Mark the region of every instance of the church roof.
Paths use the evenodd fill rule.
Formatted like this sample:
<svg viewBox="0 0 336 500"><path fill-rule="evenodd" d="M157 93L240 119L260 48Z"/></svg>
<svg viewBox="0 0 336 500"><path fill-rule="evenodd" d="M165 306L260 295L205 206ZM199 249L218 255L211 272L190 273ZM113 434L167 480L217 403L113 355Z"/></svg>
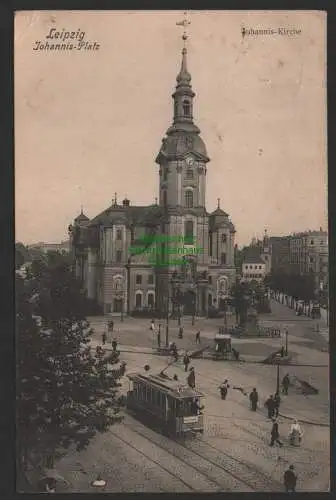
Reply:
<svg viewBox="0 0 336 500"><path fill-rule="evenodd" d="M108 225L119 222L137 225L141 226L155 224L163 213L161 207L157 205L141 206L122 206L113 204L95 217L90 223L89 226Z"/></svg>
<svg viewBox="0 0 336 500"><path fill-rule="evenodd" d="M211 216L221 216L228 217L228 214L221 209L222 208L217 208L217 209L213 211L210 215Z"/></svg>
<svg viewBox="0 0 336 500"><path fill-rule="evenodd" d="M81 213L74 219L76 223L77 222L85 222L90 220L83 212L82 210Z"/></svg>
<svg viewBox="0 0 336 500"><path fill-rule="evenodd" d="M171 159L182 158L189 153L193 153L197 156L206 161L209 161L205 144L201 137L195 133L186 133L184 129L184 131L180 133L173 133L169 135L163 139L161 148L158 157L156 158L156 162L160 162L161 155L165 157L167 160ZM176 126L175 124L171 129ZM190 125L195 127L194 125L190 124Z"/></svg>

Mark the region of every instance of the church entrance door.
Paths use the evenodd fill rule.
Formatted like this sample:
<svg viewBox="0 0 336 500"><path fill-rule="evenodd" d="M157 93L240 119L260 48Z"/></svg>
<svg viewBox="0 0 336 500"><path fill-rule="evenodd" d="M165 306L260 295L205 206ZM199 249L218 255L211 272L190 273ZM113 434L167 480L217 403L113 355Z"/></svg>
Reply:
<svg viewBox="0 0 336 500"><path fill-rule="evenodd" d="M184 315L193 315L195 314L196 300L196 296L194 292L192 291L187 291L184 296Z"/></svg>

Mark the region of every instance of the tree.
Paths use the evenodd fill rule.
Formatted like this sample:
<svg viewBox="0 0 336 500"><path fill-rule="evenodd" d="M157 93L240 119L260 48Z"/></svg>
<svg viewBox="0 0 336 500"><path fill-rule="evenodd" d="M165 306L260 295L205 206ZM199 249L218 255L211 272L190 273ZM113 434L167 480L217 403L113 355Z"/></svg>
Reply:
<svg viewBox="0 0 336 500"><path fill-rule="evenodd" d="M35 262L30 274L26 279L16 278L17 310L17 414L18 446L22 459L19 464L22 473L32 452L47 458L48 467L52 466L59 450L75 445L78 451L85 448L97 432L104 432L114 423L121 419L119 411L120 407L117 395L122 370L113 370L111 366L118 362L118 355L106 356L106 352L100 348L94 353L89 346L91 331L84 315L85 299L78 282L70 272L67 261L60 255L51 255L40 261Z"/></svg>
<svg viewBox="0 0 336 500"><path fill-rule="evenodd" d="M18 269L26 262L29 262L31 259L29 251L27 247L20 242L19 242L15 244L15 268Z"/></svg>

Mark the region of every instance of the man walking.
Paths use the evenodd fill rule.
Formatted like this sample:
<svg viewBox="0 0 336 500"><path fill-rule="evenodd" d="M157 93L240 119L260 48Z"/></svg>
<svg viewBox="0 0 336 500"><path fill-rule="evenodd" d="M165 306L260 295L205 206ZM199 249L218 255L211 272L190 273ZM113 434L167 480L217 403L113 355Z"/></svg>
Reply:
<svg viewBox="0 0 336 500"><path fill-rule="evenodd" d="M108 329L110 333L111 332L112 334L114 327L114 321L112 320L110 320L108 325Z"/></svg>
<svg viewBox="0 0 336 500"><path fill-rule="evenodd" d="M279 429L277 420L274 417L273 419L273 423L271 431L271 441L270 446L273 447L274 445L274 443L277 443L281 448L283 445L283 444L280 440Z"/></svg>
<svg viewBox="0 0 336 500"><path fill-rule="evenodd" d="M106 341L106 339L107 337L105 332L103 332L102 335L102 344L105 345Z"/></svg>
<svg viewBox="0 0 336 500"><path fill-rule="evenodd" d="M187 351L186 351L183 359L183 363L185 368L185 372L189 371L188 370L188 366L190 362L190 359L187 353Z"/></svg>
<svg viewBox="0 0 336 500"><path fill-rule="evenodd" d="M268 418L271 419L272 419L274 415L275 403L273 397L273 395L269 395L271 396L266 400L265 405L266 409L267 407L268 414Z"/></svg>
<svg viewBox="0 0 336 500"><path fill-rule="evenodd" d="M249 397L252 411L256 411L257 409L258 398L258 394L256 390L256 388L253 388L252 392L251 392Z"/></svg>
<svg viewBox="0 0 336 500"><path fill-rule="evenodd" d="M199 330L196 334L195 338L195 342L196 344L200 344L200 332Z"/></svg>
<svg viewBox="0 0 336 500"><path fill-rule="evenodd" d="M183 329L182 325L179 329L178 338L181 339L183 338Z"/></svg>
<svg viewBox="0 0 336 500"><path fill-rule="evenodd" d="M283 394L288 395L288 390L290 383L289 376L288 372L284 377L282 381L282 390Z"/></svg>
<svg viewBox="0 0 336 500"><path fill-rule="evenodd" d="M158 347L160 350L161 344L161 338L160 327L157 332L157 341Z"/></svg>
<svg viewBox="0 0 336 500"><path fill-rule="evenodd" d="M295 492L297 480L297 476L295 472L294 467L293 465L290 465L288 469L285 471L284 476L284 484L286 492Z"/></svg>

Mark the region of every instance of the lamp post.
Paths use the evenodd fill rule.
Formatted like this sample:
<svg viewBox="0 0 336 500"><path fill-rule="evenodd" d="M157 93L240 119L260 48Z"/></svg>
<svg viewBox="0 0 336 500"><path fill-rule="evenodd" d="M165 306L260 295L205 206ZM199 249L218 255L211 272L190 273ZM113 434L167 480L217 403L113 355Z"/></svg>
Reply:
<svg viewBox="0 0 336 500"><path fill-rule="evenodd" d="M277 371L276 388L276 392L279 393L280 391L280 358L281 358L279 354L277 354L275 358L275 362L277 367Z"/></svg>
<svg viewBox="0 0 336 500"><path fill-rule="evenodd" d="M166 348L170 347L169 346L169 292L168 290L167 302L166 321L166 339L165 337Z"/></svg>
<svg viewBox="0 0 336 500"><path fill-rule="evenodd" d="M287 357L288 355L288 330L289 329L285 328L285 353Z"/></svg>

